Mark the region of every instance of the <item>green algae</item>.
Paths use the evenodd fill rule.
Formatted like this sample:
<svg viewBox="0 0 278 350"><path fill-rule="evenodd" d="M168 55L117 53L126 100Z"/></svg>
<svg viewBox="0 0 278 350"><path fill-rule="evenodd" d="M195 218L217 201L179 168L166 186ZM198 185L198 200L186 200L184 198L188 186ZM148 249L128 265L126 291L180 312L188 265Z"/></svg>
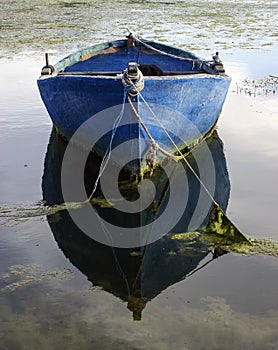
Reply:
<svg viewBox="0 0 278 350"><path fill-rule="evenodd" d="M270 75L269 75L258 80L246 78L242 80L237 82L236 88L236 92L238 93L256 97L259 96L266 96L277 95L278 91L278 76Z"/></svg>
<svg viewBox="0 0 278 350"><path fill-rule="evenodd" d="M78 202L64 203L57 205L48 206L41 202L35 203L37 204L23 205L19 204L10 206L6 205L0 205L0 225L10 226L29 219L37 217L42 217L47 215L51 215L65 210L72 209L76 209L81 208L82 204Z"/></svg>
<svg viewBox="0 0 278 350"><path fill-rule="evenodd" d="M220 49L241 48L246 49L267 48L275 43L277 16L277 4L270 5L263 2L235 1L237 2L219 1L215 2L202 0L174 1L170 5L160 1L114 1L110 0L106 2L96 0L93 7L89 0L81 2L59 2L52 0L38 2L34 0L23 0L19 2L1 2L2 17L1 30L0 57L6 58L16 53L35 51L43 52L47 50L54 51L61 53L73 48L88 46L95 42L118 37L122 37L126 34L127 21L132 30L140 34L152 36L155 40L182 45L190 49L203 50L214 50L216 46ZM119 6L120 2L125 6Z"/></svg>
<svg viewBox="0 0 278 350"><path fill-rule="evenodd" d="M203 234L200 239L204 242L218 246L225 250L244 255L252 256L253 255L260 254L278 257L278 242L275 241L269 238L265 239L265 238L260 239L258 238L250 238L250 243L244 242L233 242L230 240L220 236L211 234Z"/></svg>
<svg viewBox="0 0 278 350"><path fill-rule="evenodd" d="M277 257L278 255L278 243L269 238L269 239L250 238L246 236L232 224L223 211L219 208L215 207L213 212L214 214L209 221L206 227L198 232L188 232L176 234L171 234L171 239L183 241L185 243L187 250L190 249L190 245L197 242L201 243L205 243L213 249L235 252L239 254L248 255L262 254ZM32 218L48 216L67 210L79 210L86 202L75 202L63 203L58 205L46 206L40 201L39 203L27 206L22 205L4 206L0 206L0 225L12 226ZM111 208L117 199L92 198L91 204L106 208ZM35 282L36 278L30 277L21 282L19 286ZM12 274L15 275L20 272L13 271Z"/></svg>
<svg viewBox="0 0 278 350"><path fill-rule="evenodd" d="M35 264L29 264L21 265L13 265L9 267L7 272L0 274L0 278L1 284L5 284L0 290L0 291L5 292L12 292L18 289L38 283L42 282L44 280L49 280L54 278L63 281L68 280L73 275L73 271L70 269L43 270L42 266Z"/></svg>
<svg viewBox="0 0 278 350"><path fill-rule="evenodd" d="M213 249L221 250L224 252L233 252L238 254L250 256L259 254L271 256L278 257L278 243L270 238L248 238L248 241L244 239L240 242L241 241L233 241L233 237L229 237L228 235L213 233L186 232L172 235L170 239L184 241L187 246L188 241L197 241L205 243Z"/></svg>
<svg viewBox="0 0 278 350"><path fill-rule="evenodd" d="M96 205L102 208L109 208L113 207L113 204L116 200L111 199L107 200L104 198L92 198L91 201L92 204L95 205Z"/></svg>
<svg viewBox="0 0 278 350"><path fill-rule="evenodd" d="M70 202L52 205L45 205L42 201L37 203L28 205L19 204L11 205L0 205L0 225L10 226L29 219L37 217L42 217L55 214L67 210L76 210L82 208L82 206L89 202ZM113 203L117 201L116 199L111 199L107 200L103 198L91 198L90 204L98 206L102 208L109 208L113 206Z"/></svg>
<svg viewBox="0 0 278 350"><path fill-rule="evenodd" d="M206 244L218 252L232 252L249 256L257 254L260 254L278 257L278 243L269 238L268 239L250 238L241 233L230 221L222 210L215 206L213 213L214 214L209 221L206 227L205 227L199 232L190 232L175 234L171 236L171 239L184 241L187 246L189 241L198 241Z"/></svg>
<svg viewBox="0 0 278 350"><path fill-rule="evenodd" d="M243 243L250 244L250 240L232 223L220 207L215 204L214 205L213 215L210 219L208 223L204 229L203 230L205 234L215 234L220 235L231 242L232 243L238 242L239 243Z"/></svg>
<svg viewBox="0 0 278 350"><path fill-rule="evenodd" d="M184 233L174 234L171 236L171 239L177 240L181 240L184 241L184 240L188 241L192 241L198 239L200 237L200 233L198 232L188 232Z"/></svg>

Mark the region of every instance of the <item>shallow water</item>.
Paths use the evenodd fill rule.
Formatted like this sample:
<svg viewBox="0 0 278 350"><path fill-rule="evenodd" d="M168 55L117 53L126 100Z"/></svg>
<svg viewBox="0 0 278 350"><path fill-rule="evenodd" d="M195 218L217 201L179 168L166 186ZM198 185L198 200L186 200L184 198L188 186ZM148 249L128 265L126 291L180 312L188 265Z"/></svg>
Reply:
<svg viewBox="0 0 278 350"><path fill-rule="evenodd" d="M277 41L277 1L241 1L237 0L231 1L209 0L189 1L107 1L96 0L93 7L90 0L74 1L45 1L25 0L20 2L8 1L1 1L2 17L1 29L2 43L1 57L12 57L16 51L36 54L37 51L51 50L58 50L63 53L75 47L82 47L89 43L105 39L122 37L128 28L138 34L143 34L147 38L153 38L191 49L202 51L208 51L216 47L220 50L227 50L232 51L239 48L248 49L258 49L271 47Z"/></svg>
<svg viewBox="0 0 278 350"><path fill-rule="evenodd" d="M252 83L248 84L247 94L243 79L267 81L269 75L278 77L277 54L277 1L107 1L96 1L94 6L85 1L2 1L1 39L0 48L0 208L0 349L89 349L204 349L276 349L278 345L277 327L278 315L277 305L278 275L277 257L261 254L251 256L229 253L206 264L212 257L211 251L192 243L190 255L181 249L189 246L176 243L175 251L170 250L171 242L157 247L154 268L147 270L149 297L143 308L141 321L134 321L130 310L133 302L127 282L132 279L132 264L137 265L136 251L133 256L90 243L81 235L75 234L65 213L26 217L14 216L7 220L4 214L7 208L37 206L43 198L42 179L45 169L45 159L52 126L38 93L36 79L44 62L43 52L49 51L53 62L80 47L107 39L124 37L127 27L146 37L187 48L206 57L219 50L227 72L233 80L218 126L218 133L223 143L231 188L227 212L232 221L248 236L278 240L277 224L278 190L277 184L278 168L278 104L277 93L258 93L254 96ZM197 252L194 269L206 265L189 277L187 257ZM168 252L167 256L157 254L164 249Z"/></svg>

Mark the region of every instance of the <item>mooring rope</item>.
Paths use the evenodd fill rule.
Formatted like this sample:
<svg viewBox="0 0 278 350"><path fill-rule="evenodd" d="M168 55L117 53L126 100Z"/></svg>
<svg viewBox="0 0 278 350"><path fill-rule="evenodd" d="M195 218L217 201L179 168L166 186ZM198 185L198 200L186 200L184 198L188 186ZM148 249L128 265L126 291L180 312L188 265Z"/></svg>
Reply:
<svg viewBox="0 0 278 350"><path fill-rule="evenodd" d="M102 160L97 178L94 184L93 190L88 198L85 202L91 202L93 198L95 192L100 179L109 161L111 155L112 149L112 144L118 127L123 117L124 113L127 92L125 88L124 90L121 110L114 123L113 122L113 127L111 136L110 141ZM114 243L111 235L109 231L105 226L103 220L99 216L98 212L95 211L96 216L102 228L102 230L105 236L110 242L113 255L116 267L123 279L127 289L128 296L132 295L131 294L129 284L126 276L117 257L115 250Z"/></svg>
<svg viewBox="0 0 278 350"><path fill-rule="evenodd" d="M127 91L127 98L130 105L137 119L145 131L151 142L154 149L159 151L168 157L176 161L178 161L182 159L189 154L199 145L197 144L191 148L188 152L180 153L183 155L176 155L169 152L163 148L155 141L141 117L135 107L130 97L131 96L136 96L142 89L140 84L139 90L138 88L137 90L137 86L127 75L125 79L125 84L123 83L124 86ZM207 133L203 138L203 141L211 135L211 133ZM129 81L126 80L129 79ZM132 89L130 87L131 85ZM135 91L136 93L133 92Z"/></svg>
<svg viewBox="0 0 278 350"><path fill-rule="evenodd" d="M188 151L184 153L180 151L178 152L182 155L176 155L169 152L160 146L154 139L142 119L129 96L127 94L127 98L130 105L137 119L145 131L155 149L158 150L165 155L170 158L176 161L182 160L186 156L190 154L196 147L197 149L198 143L194 146ZM202 141L203 141L211 135L211 133L208 133L207 135L203 137Z"/></svg>
<svg viewBox="0 0 278 350"><path fill-rule="evenodd" d="M161 122L152 109L143 96L140 92L138 92L141 98L146 105L149 110L156 121L157 121L164 132L173 145L180 156L185 162L188 167L201 185L207 193L214 204L222 210L220 206L215 200L214 198L205 185L199 176L194 169L190 164L186 158L182 153L177 145Z"/></svg>
<svg viewBox="0 0 278 350"><path fill-rule="evenodd" d="M103 157L100 167L99 173L94 185L93 189L90 195L86 201L84 202L90 202L96 190L99 181L109 161L111 154L112 148L112 144L118 127L121 121L124 114L125 103L126 99L126 90L124 89L122 104L122 106L121 110L114 123L113 126L112 132L109 144Z"/></svg>
<svg viewBox="0 0 278 350"><path fill-rule="evenodd" d="M176 161L180 160L179 159L178 157L170 153L164 149L160 146L158 144L154 139L150 133L148 129L144 123L142 119L134 106L129 95L127 95L128 102L130 103L131 108L140 124L143 128L150 140L153 146L157 149L162 153L168 157Z"/></svg>
<svg viewBox="0 0 278 350"><path fill-rule="evenodd" d="M231 222L227 217L224 211L221 207L219 203L215 200L213 196L207 188L206 186L194 169L190 164L186 158L186 157L181 151L172 138L168 132L154 112L148 103L145 99L140 91L138 91L138 94L149 110L154 118L158 123L166 135L173 145L180 156L180 159L184 160L186 164L209 197L216 207L224 214L227 219ZM131 103L131 107L134 112L134 110L136 111L135 115L140 117L140 119L143 123L142 119L136 110L132 105L132 101ZM251 243L249 239L244 235L242 233L238 228L236 228L239 232L246 240L247 241ZM132 100L127 95L129 102ZM159 150L161 151L159 144L158 146ZM176 161L177 157L178 156L174 156ZM192 148L188 154L192 152ZM171 155L171 159L173 157L172 153ZM235 227L234 223L232 225ZM170 154L170 153L166 151L166 152Z"/></svg>
<svg viewBox="0 0 278 350"><path fill-rule="evenodd" d="M214 204L222 210L220 206L215 200L201 179L195 171L188 161L185 156L180 150L168 132L154 112L143 96L140 91L137 91L137 92L151 113L154 118L159 124L162 129L177 151L180 155L181 159L183 159L196 178L202 186L207 193ZM135 115L138 120L146 132L152 143L157 145L157 147L161 152L167 156L168 156L176 161L180 159L176 156L168 152L159 146L152 136L148 130L139 114L135 108L128 94L127 96L128 100ZM134 84L134 89L136 89L135 85Z"/></svg>
<svg viewBox="0 0 278 350"><path fill-rule="evenodd" d="M122 79L122 82L125 88L131 96L136 96L139 90L140 92L144 87L144 78L142 73L138 68L136 76L132 75L131 76L128 72L128 69L125 69L124 72ZM136 88L133 87L135 86Z"/></svg>
<svg viewBox="0 0 278 350"><path fill-rule="evenodd" d="M187 61L189 61L193 63L200 63L200 67L201 67L203 63L208 63L213 61L211 60L202 60L198 58L192 58L179 56L163 51L156 48L146 43L145 41L141 40L133 34L131 33L132 38L147 48L158 53L177 59ZM192 68L193 70L194 66L194 64Z"/></svg>

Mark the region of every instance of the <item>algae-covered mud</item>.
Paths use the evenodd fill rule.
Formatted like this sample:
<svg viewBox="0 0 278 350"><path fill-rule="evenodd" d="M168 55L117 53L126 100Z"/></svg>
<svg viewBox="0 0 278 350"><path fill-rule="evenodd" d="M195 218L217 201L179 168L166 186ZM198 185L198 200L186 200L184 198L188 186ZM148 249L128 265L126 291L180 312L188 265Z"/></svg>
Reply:
<svg viewBox="0 0 278 350"><path fill-rule="evenodd" d="M238 253L239 254L248 255L263 254L278 257L278 243L270 238L266 239L254 238L248 237L238 230L224 213L217 208L211 211L211 218L205 227L201 227L199 232L189 232L173 234L168 234L172 240L178 240L183 242L183 249L190 248L193 241L198 242L202 242L207 245L209 250L213 250ZM54 215L57 221L57 216L61 212L69 210L78 210L85 204L81 202L74 202L64 203L57 205L46 205L42 202L28 207L23 207L18 205L9 207L8 206L0 207L0 224L3 226L12 226L33 218L39 218L43 220L46 216L50 217ZM92 198L91 202L93 206L98 206L102 208L109 208L113 207L113 202L118 202L118 200L98 198ZM29 281L33 281L32 277Z"/></svg>
<svg viewBox="0 0 278 350"><path fill-rule="evenodd" d="M0 312L0 350L40 349L181 349L185 350L218 349L275 350L278 346L277 324L278 320L277 292L278 288L277 257L278 159L277 32L278 1L204 1L159 1L93 1L45 1L1 1L0 42ZM211 139L208 145L214 160L217 185L213 194L223 210L211 207L210 215L205 215L197 228L190 230L190 217L195 209L202 191L195 178L187 172L191 190L186 193L180 191L176 205L181 203L182 195L190 198L186 212L178 224L166 235L146 247L125 249L107 246L87 236L73 221L68 212L81 210L84 204L77 198L65 204L61 193L60 170L66 143L53 132L51 122L38 94L36 80L44 63L44 53L49 51L51 63L82 47L110 39L123 38L128 32L127 28L144 37L191 50L197 55L207 58L219 51L227 73L233 79L218 125L218 136ZM124 199L136 200L139 194L134 183L122 182L120 191L124 198L113 197L105 198L98 190L90 201L98 214L111 221L119 220L125 228L138 225L138 216L117 214L114 209ZM158 197L142 220L154 220L162 214L169 195L165 176L157 176ZM87 192L91 193L100 163L96 158L88 163L89 175L85 173Z"/></svg>
<svg viewBox="0 0 278 350"><path fill-rule="evenodd" d="M10 292L14 291L19 288L24 287L31 284L37 284L41 282L45 279L56 278L63 280L69 278L72 273L73 272L69 269L47 271L43 271L42 267L38 265L13 265L9 267L8 272L0 274L0 279L4 285L1 290L3 292Z"/></svg>
<svg viewBox="0 0 278 350"><path fill-rule="evenodd" d="M262 78L258 80L254 80L246 78L241 81L237 81L237 93L244 93L254 97L258 96L262 96L275 95L278 93L278 76L274 76L270 75L270 76Z"/></svg>
<svg viewBox="0 0 278 350"><path fill-rule="evenodd" d="M247 49L270 48L277 40L277 1L264 1L236 0L232 1L218 0L207 0L161 1L157 0L149 1L108 1L96 0L93 7L90 0L77 1L47 1L25 0L20 2L2 1L1 6L3 14L1 24L1 57L12 57L14 52L23 52L53 50L62 52L108 38L115 38L120 37L129 29L150 38L154 36L158 40L175 44L185 48L200 50L211 50L214 46L221 50L234 49Z"/></svg>

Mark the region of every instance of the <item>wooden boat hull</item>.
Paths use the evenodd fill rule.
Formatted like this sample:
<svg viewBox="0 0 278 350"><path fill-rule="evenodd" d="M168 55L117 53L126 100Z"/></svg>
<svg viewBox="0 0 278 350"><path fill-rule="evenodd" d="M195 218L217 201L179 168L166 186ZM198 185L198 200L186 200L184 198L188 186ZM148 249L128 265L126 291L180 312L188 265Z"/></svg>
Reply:
<svg viewBox="0 0 278 350"><path fill-rule="evenodd" d="M87 137L79 142L85 146L93 146L94 151L103 156L109 144L114 121L121 109L123 103L127 102L121 74L111 75L107 70L119 71L124 68L133 59L139 64L144 63L159 64L163 70L170 66L171 74L159 76L144 76L144 89L132 99L141 118L155 142L171 152L177 151L166 135L164 128L174 137L179 149L189 148L198 142L215 127L228 91L231 79L225 75L213 74L197 71L187 67L188 63L180 62L171 57L147 53L141 47L121 48L122 40L109 45L119 49L116 53L96 54L102 51L98 46L91 48L90 52L95 54L87 62L80 59L86 54L82 51L63 60L56 65L55 70L56 74L41 76L38 81L38 85L42 99L55 126L67 139L71 139L79 128L83 128L82 135ZM146 155L152 143L149 137L131 109L127 106L124 113L123 122L116 134L113 145L116 146L124 142L136 140L136 146L127 148L128 158L139 160L126 165L126 169L134 174L140 173L146 169ZM102 125L95 122L101 113L112 113L112 124ZM159 153L156 162L160 162L166 157ZM101 69L108 72L100 74L96 73ZM179 74L179 70L186 70L186 74ZM91 140L98 141L102 138L101 142L92 144ZM114 162L120 164L119 159L113 158ZM102 65L100 57L106 60ZM155 120L154 115L159 119L160 124Z"/></svg>

